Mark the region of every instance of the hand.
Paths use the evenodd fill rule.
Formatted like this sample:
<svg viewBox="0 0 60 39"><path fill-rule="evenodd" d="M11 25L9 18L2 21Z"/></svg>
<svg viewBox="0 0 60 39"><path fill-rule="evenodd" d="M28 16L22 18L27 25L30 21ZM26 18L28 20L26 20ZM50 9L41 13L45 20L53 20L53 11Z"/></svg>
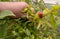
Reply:
<svg viewBox="0 0 60 39"><path fill-rule="evenodd" d="M13 18L19 18L25 15L21 13L22 10L28 6L28 4L24 2L0 2L0 11L7 10L11 10L16 16L17 17L10 16Z"/></svg>

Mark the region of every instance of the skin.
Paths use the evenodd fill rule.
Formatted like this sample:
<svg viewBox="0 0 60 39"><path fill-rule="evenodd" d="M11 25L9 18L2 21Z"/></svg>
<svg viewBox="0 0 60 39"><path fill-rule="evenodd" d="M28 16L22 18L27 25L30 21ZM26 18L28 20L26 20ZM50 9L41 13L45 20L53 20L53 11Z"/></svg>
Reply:
<svg viewBox="0 0 60 39"><path fill-rule="evenodd" d="M18 18L23 16L25 15L21 13L22 10L28 6L28 4L24 2L0 2L0 11L6 10L10 10L17 16L15 17L11 16L11 18Z"/></svg>

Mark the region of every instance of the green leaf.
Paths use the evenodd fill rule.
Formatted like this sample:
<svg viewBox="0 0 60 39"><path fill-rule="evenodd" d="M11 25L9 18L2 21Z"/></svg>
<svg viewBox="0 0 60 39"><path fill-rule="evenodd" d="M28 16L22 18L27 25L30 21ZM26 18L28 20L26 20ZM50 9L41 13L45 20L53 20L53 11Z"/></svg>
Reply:
<svg viewBox="0 0 60 39"><path fill-rule="evenodd" d="M60 10L60 6L59 5L55 5L50 9L53 11L55 11Z"/></svg>
<svg viewBox="0 0 60 39"><path fill-rule="evenodd" d="M56 22L57 22L57 25L60 25L60 18L59 16Z"/></svg>
<svg viewBox="0 0 60 39"><path fill-rule="evenodd" d="M25 37L24 39L31 39L29 37Z"/></svg>
<svg viewBox="0 0 60 39"><path fill-rule="evenodd" d="M19 35L16 39L22 39Z"/></svg>
<svg viewBox="0 0 60 39"><path fill-rule="evenodd" d="M31 1L29 0L25 0L25 2L29 3Z"/></svg>
<svg viewBox="0 0 60 39"><path fill-rule="evenodd" d="M7 10L3 10L5 11L0 12L0 19L3 19L4 17L11 16L15 16L12 11Z"/></svg>
<svg viewBox="0 0 60 39"><path fill-rule="evenodd" d="M56 22L52 13L50 16L50 21L53 29L56 29L57 27Z"/></svg>
<svg viewBox="0 0 60 39"><path fill-rule="evenodd" d="M31 35L30 39L34 39L34 35Z"/></svg>
<svg viewBox="0 0 60 39"><path fill-rule="evenodd" d="M0 25L0 38L4 36L5 36L7 25L5 20L3 23L2 22L1 20L0 23L1 23L3 24L1 24Z"/></svg>
<svg viewBox="0 0 60 39"><path fill-rule="evenodd" d="M27 28L25 32L26 34L27 35L29 36L30 34L30 32Z"/></svg>
<svg viewBox="0 0 60 39"><path fill-rule="evenodd" d="M53 13L53 15L57 16L58 14L58 12L56 11L51 13Z"/></svg>

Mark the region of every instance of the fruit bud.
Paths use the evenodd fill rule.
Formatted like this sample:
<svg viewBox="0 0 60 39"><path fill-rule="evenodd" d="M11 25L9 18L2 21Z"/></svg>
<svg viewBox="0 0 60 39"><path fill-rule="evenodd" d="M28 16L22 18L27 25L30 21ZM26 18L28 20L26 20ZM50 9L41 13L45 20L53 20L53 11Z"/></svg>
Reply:
<svg viewBox="0 0 60 39"><path fill-rule="evenodd" d="M43 16L43 12L39 12L38 14L41 19Z"/></svg>

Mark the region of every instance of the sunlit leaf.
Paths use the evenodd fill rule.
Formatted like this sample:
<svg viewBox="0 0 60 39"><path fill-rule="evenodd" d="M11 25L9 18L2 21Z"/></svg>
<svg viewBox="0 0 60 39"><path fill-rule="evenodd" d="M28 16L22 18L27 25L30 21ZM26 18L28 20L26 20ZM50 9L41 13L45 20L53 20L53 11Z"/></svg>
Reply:
<svg viewBox="0 0 60 39"><path fill-rule="evenodd" d="M57 28L56 22L54 18L53 14L51 14L50 19L51 24L54 30L55 29Z"/></svg>
<svg viewBox="0 0 60 39"><path fill-rule="evenodd" d="M44 8L43 14L44 16L50 14L50 11L47 7L45 10Z"/></svg>
<svg viewBox="0 0 60 39"><path fill-rule="evenodd" d="M57 16L58 14L58 12L56 11L51 13L53 13L53 15Z"/></svg>
<svg viewBox="0 0 60 39"><path fill-rule="evenodd" d="M34 35L31 35L31 39L34 39Z"/></svg>
<svg viewBox="0 0 60 39"><path fill-rule="evenodd" d="M26 34L27 35L29 36L30 34L30 32L27 28L25 32Z"/></svg>
<svg viewBox="0 0 60 39"><path fill-rule="evenodd" d="M58 5L54 5L51 9L52 11L56 11L60 9L60 6Z"/></svg>

